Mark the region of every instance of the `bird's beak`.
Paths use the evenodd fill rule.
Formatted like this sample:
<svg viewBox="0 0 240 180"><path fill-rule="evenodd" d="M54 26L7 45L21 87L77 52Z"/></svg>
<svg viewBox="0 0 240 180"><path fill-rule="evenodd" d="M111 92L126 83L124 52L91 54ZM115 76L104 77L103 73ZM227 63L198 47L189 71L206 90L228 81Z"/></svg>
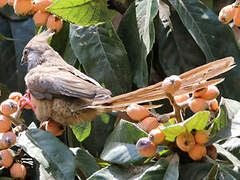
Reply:
<svg viewBox="0 0 240 180"><path fill-rule="evenodd" d="M23 64L27 63L27 58L23 56L21 60L21 65L25 65Z"/></svg>

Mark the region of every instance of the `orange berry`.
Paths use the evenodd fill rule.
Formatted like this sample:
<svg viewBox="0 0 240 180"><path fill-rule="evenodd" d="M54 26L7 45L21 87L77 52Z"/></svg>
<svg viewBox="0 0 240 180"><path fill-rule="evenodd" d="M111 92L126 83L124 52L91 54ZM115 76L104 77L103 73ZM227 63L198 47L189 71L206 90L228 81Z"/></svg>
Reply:
<svg viewBox="0 0 240 180"><path fill-rule="evenodd" d="M209 101L209 108L207 108L211 111L218 111L219 107L218 102L216 99L212 99L214 100Z"/></svg>
<svg viewBox="0 0 240 180"><path fill-rule="evenodd" d="M0 153L0 166L2 166L6 168L10 167L13 161L13 158L11 153L7 150L1 150Z"/></svg>
<svg viewBox="0 0 240 180"><path fill-rule="evenodd" d="M151 130L148 137L155 145L159 145L159 144L163 143L164 139L165 141L165 136L163 132L164 131L162 131L158 128Z"/></svg>
<svg viewBox="0 0 240 180"><path fill-rule="evenodd" d="M173 93L179 89L182 83L182 79L178 76L176 75L172 75L172 76L165 78L163 82L162 83L162 87L165 92L169 93Z"/></svg>
<svg viewBox="0 0 240 180"><path fill-rule="evenodd" d="M155 154L157 149L157 145L153 144L147 137L142 137L144 138L140 138L137 143L136 146L137 149L139 154L146 157L150 157L154 155Z"/></svg>
<svg viewBox="0 0 240 180"><path fill-rule="evenodd" d="M0 148L2 149L6 149L12 147L14 144L15 146L16 140L16 136L13 132L9 131L8 132L0 133Z"/></svg>
<svg viewBox="0 0 240 180"><path fill-rule="evenodd" d="M228 24L234 17L235 11L236 13L236 9L232 4L227 6L224 7L224 9L223 7L219 13L218 19L220 19L218 20L224 24Z"/></svg>
<svg viewBox="0 0 240 180"><path fill-rule="evenodd" d="M16 0L8 0L8 4L11 6L13 6L15 1Z"/></svg>
<svg viewBox="0 0 240 180"><path fill-rule="evenodd" d="M195 142L198 144L204 144L208 142L210 138L210 134L208 130L197 130L194 137L195 138Z"/></svg>
<svg viewBox="0 0 240 180"><path fill-rule="evenodd" d="M0 8L4 6L8 3L8 0L0 0Z"/></svg>
<svg viewBox="0 0 240 180"><path fill-rule="evenodd" d="M195 144L194 136L190 133L183 133L179 135L178 135L176 139L176 143L179 148L183 151L185 152L189 152L192 148L193 150L193 148Z"/></svg>
<svg viewBox="0 0 240 180"><path fill-rule="evenodd" d="M46 27L47 26L50 30L58 32L60 31L63 25L63 23L62 19L57 18L55 15L50 15L48 18Z"/></svg>
<svg viewBox="0 0 240 180"><path fill-rule="evenodd" d="M26 170L25 166L19 163L14 163L12 167L10 169L10 174L12 178L15 178L24 179L26 175Z"/></svg>
<svg viewBox="0 0 240 180"><path fill-rule="evenodd" d="M203 158L201 157L205 157L207 153L206 147L203 145L199 144L195 144L195 145L188 153L190 157L194 160L199 160Z"/></svg>
<svg viewBox="0 0 240 180"><path fill-rule="evenodd" d="M138 121L143 119L149 116L150 116L150 111L146 108L143 106L136 104L131 104L131 105L127 107L126 111L129 117L134 120Z"/></svg>
<svg viewBox="0 0 240 180"><path fill-rule="evenodd" d="M218 159L217 158L217 150L215 146L211 144L212 145L209 145L205 148L207 148L207 155L213 159L214 160Z"/></svg>
<svg viewBox="0 0 240 180"><path fill-rule="evenodd" d="M218 89L215 85L210 85L212 86L208 86L208 88L206 92L207 93L204 93L201 97L202 99L209 100L215 99L220 93Z"/></svg>
<svg viewBox="0 0 240 180"><path fill-rule="evenodd" d="M51 13L47 13L49 12L38 10L40 11L37 11L33 17L33 19L35 23L35 25L39 26L43 26L46 25L48 18L50 14Z"/></svg>
<svg viewBox="0 0 240 180"><path fill-rule="evenodd" d="M184 102L190 98L189 94L183 94L185 95L175 96L174 98L176 102L176 103L180 103Z"/></svg>
<svg viewBox="0 0 240 180"><path fill-rule="evenodd" d="M236 9L233 17L234 24L239 27L240 25L240 11L239 7L237 8L233 8Z"/></svg>
<svg viewBox="0 0 240 180"><path fill-rule="evenodd" d="M40 11L45 11L45 9L53 3L52 0L36 0L34 1L33 2L35 11L42 10Z"/></svg>
<svg viewBox="0 0 240 180"><path fill-rule="evenodd" d="M189 106L193 113L194 111L194 113L208 109L208 102L204 99L200 98L196 98L192 100L189 104Z"/></svg>
<svg viewBox="0 0 240 180"><path fill-rule="evenodd" d="M20 15L24 15L28 14L28 13L33 7L32 1L30 0L15 0L14 5L14 10L16 14Z"/></svg>
<svg viewBox="0 0 240 180"><path fill-rule="evenodd" d="M199 89L195 91L194 90L193 96L196 98L200 97L207 92L208 87L204 87L204 88Z"/></svg>
<svg viewBox="0 0 240 180"><path fill-rule="evenodd" d="M0 106L0 110L2 113L3 114L7 116L16 112L18 108L18 106L17 102L11 99L6 99L8 100L3 101Z"/></svg>
<svg viewBox="0 0 240 180"><path fill-rule="evenodd" d="M148 117L146 118L140 122L138 124L139 127L148 133L153 129L157 128L160 124L156 118L154 117Z"/></svg>
<svg viewBox="0 0 240 180"><path fill-rule="evenodd" d="M50 132L56 136L59 136L63 134L61 133L63 133L65 129L64 129L63 125L62 125L59 123L53 120L48 120L45 126L46 131Z"/></svg>
<svg viewBox="0 0 240 180"><path fill-rule="evenodd" d="M11 126L11 120L8 116L2 115L0 115L0 132L6 132L10 130Z"/></svg>
<svg viewBox="0 0 240 180"><path fill-rule="evenodd" d="M8 98L16 101L17 102L23 97L21 93L19 92L12 92L9 96Z"/></svg>

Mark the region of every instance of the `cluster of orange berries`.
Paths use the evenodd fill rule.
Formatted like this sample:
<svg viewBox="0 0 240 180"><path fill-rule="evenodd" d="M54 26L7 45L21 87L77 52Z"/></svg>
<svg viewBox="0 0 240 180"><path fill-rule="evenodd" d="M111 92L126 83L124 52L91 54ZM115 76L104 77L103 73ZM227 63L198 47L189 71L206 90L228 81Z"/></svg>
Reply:
<svg viewBox="0 0 240 180"><path fill-rule="evenodd" d="M195 131L192 131L192 133L186 132L182 133L176 137L176 144L178 147L180 149L185 152L187 152L191 159L196 160L200 160L208 154L212 159L216 159L217 157L217 152L215 146L211 145L210 145L206 147L205 144L206 143L208 142L210 138L210 133L207 131L209 130L199 130Z"/></svg>
<svg viewBox="0 0 240 180"><path fill-rule="evenodd" d="M26 175L26 169L24 165L18 162L14 162L13 157L13 153L11 153L12 151L8 148L10 148L15 145L16 141L16 136L11 127L12 127L11 119L10 115L16 113L18 109L18 102L20 99L19 93L12 93L7 100L3 101L0 106L1 115L0 116L0 150L1 148L0 155L0 165L4 167L5 168L10 168L10 173L11 177L16 178L24 179Z"/></svg>
<svg viewBox="0 0 240 180"><path fill-rule="evenodd" d="M53 31L59 32L61 29L63 25L63 20L50 13L46 11L46 8L52 4L53 3L52 0L1 0L0 3L0 7L2 7L6 5L7 3L15 8L14 9L14 10L16 14L21 15L34 14L33 17L33 19L36 25L38 26L42 26L46 25L47 27Z"/></svg>
<svg viewBox="0 0 240 180"><path fill-rule="evenodd" d="M228 5L221 9L220 13L219 11L219 15L218 17L219 21L223 23L223 24L227 24L231 22L233 19L234 24L239 27L240 27L240 8L238 4L233 3L233 4Z"/></svg>

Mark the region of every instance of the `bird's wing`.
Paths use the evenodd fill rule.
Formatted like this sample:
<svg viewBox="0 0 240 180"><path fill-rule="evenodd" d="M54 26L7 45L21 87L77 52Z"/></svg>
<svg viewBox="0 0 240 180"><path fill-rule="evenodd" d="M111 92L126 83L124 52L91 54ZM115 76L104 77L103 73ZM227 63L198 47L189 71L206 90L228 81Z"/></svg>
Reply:
<svg viewBox="0 0 240 180"><path fill-rule="evenodd" d="M32 69L26 76L25 79L27 87L34 96L39 99L50 99L56 96L65 96L79 98L83 98L94 99L99 97L99 99L110 96L111 92L104 88L98 86L88 81L86 81L60 66L56 67L37 66L37 67Z"/></svg>

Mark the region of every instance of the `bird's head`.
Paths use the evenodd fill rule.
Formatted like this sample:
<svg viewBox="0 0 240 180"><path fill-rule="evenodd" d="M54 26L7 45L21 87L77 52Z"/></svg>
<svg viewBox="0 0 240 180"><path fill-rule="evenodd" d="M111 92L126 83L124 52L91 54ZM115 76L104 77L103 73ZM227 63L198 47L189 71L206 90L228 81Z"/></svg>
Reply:
<svg viewBox="0 0 240 180"><path fill-rule="evenodd" d="M42 54L47 50L51 48L48 44L47 40L54 35L54 32L47 30L33 37L28 43L25 47L23 51L22 59L21 60L21 64L29 63L28 64L28 70L32 69L33 68L42 63L42 61L44 61Z"/></svg>

